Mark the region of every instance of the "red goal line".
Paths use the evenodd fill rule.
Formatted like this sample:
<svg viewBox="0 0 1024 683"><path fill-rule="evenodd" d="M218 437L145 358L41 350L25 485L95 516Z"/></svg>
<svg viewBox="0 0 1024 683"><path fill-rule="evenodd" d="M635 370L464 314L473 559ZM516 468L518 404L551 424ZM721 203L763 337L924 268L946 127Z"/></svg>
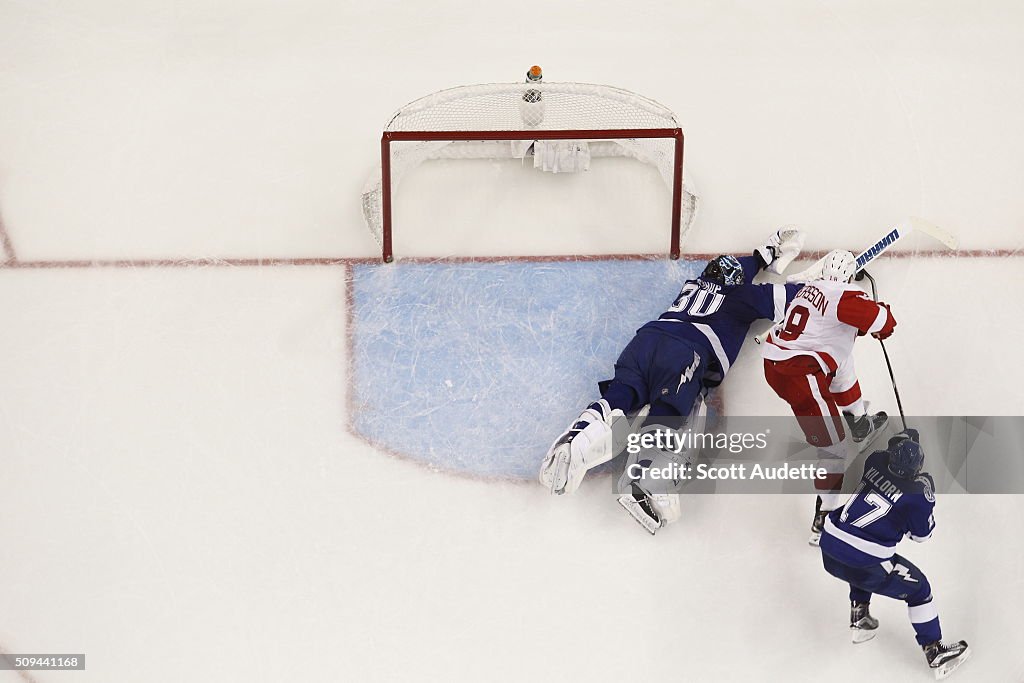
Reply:
<svg viewBox="0 0 1024 683"><path fill-rule="evenodd" d="M307 257L285 258L218 258L214 257L166 259L77 259L55 260L20 260L13 256L13 251L6 248L8 241L3 239L5 233L0 232L0 241L8 258L0 263L0 269L174 268L318 266L346 266L382 263L379 257ZM447 263L560 262L585 262L609 260L659 260L667 258L664 253L651 254L536 255L530 256L413 256L399 258L400 263ZM886 258L1006 258L1024 255L1021 249L977 249L952 251L946 250L891 251L886 254ZM681 259L691 261L706 261L717 256L722 252L682 253ZM828 252L812 251L801 254L800 260L817 260Z"/></svg>

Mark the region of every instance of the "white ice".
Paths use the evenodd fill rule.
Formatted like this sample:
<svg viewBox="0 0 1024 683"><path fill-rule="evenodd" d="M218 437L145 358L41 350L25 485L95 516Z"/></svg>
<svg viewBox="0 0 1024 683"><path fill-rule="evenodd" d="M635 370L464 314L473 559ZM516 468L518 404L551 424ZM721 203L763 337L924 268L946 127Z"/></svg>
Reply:
<svg viewBox="0 0 1024 683"><path fill-rule="evenodd" d="M854 649L846 629L846 594L804 542L812 503L801 497L703 496L684 499L684 520L651 540L623 515L602 485L586 486L572 499L552 499L537 486L455 478L379 452L346 432L346 267L286 266L0 268L0 648L5 652L86 652L85 673L0 673L0 681L266 681L783 680L792 681L929 680L901 604L877 599L880 637ZM990 257L888 259L873 270L901 323L889 346L908 410L926 414L1024 415L1024 364L1019 362L1024 159L1023 7L1015 2L809 2L563 3L233 2L8 1L0 2L0 216L18 261L362 257L378 251L359 214L359 190L378 156L380 127L400 104L453 84L517 80L537 62L549 79L607 83L648 95L677 111L687 134L686 158L704 203L688 252L745 251L777 225L796 222L809 230L808 248L863 247L890 221L918 214L960 235L964 250L999 250ZM440 162L403 180L395 242L399 256L647 252L665 249L667 195L652 170L608 163L588 178L546 178L511 165ZM903 550L930 576L947 636L968 639L977 653L954 681L1011 681L1024 679L1018 616L1024 603L1024 543L1016 529L1024 509L1021 496L949 496L939 499L935 540ZM745 350L724 388L727 411L785 414L763 379L754 348ZM896 412L878 346L863 341L856 353L862 384L877 407ZM537 406L512 406L510 420L530 420ZM580 406L542 406L571 416Z"/></svg>

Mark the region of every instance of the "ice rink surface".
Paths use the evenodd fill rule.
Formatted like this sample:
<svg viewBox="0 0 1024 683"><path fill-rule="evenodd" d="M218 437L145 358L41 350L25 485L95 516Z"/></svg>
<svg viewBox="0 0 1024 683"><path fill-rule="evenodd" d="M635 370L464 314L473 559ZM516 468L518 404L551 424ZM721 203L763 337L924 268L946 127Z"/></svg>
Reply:
<svg viewBox="0 0 1024 683"><path fill-rule="evenodd" d="M378 158L380 128L403 103L452 85L519 80L530 64L543 64L547 79L613 84L652 97L676 111L686 132L686 163L700 190L703 208L683 253L745 252L782 223L804 226L811 250L866 247L893 221L917 214L959 235L962 252L939 256L923 237L871 269L900 323L888 346L908 412L929 415L1023 415L1024 367L1018 357L1024 277L1023 110L1024 8L1017 2L704 2L519 4L295 2L0 2L0 548L0 652L85 652L86 672L0 672L0 681L783 681L931 680L900 602L875 600L880 637L855 649L848 641L846 592L805 543L813 502L804 496L692 496L683 499L683 521L651 539L621 512L601 479L557 500L526 480L550 438L587 402L632 330L662 309L698 261L408 261L376 266L377 245L361 221L359 191ZM401 257L483 257L662 252L667 246L668 193L651 167L605 159L584 176L549 176L509 163L433 161L404 178L396 203L396 253ZM940 496L934 540L902 550L932 582L946 638L968 640L976 654L953 681L1024 681L1022 496ZM749 341L722 389L721 409L733 415L784 415ZM876 408L897 412L880 349L866 340L855 351L861 383Z"/></svg>

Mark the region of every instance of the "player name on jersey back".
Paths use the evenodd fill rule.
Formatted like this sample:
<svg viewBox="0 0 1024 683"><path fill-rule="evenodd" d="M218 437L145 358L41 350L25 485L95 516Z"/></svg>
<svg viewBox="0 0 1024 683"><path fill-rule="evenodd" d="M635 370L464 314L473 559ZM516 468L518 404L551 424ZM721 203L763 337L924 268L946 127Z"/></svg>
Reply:
<svg viewBox="0 0 1024 683"><path fill-rule="evenodd" d="M894 483L875 467L871 467L864 472L863 479L868 480L875 488L879 493L889 500L894 503L900 499L903 495L901 487Z"/></svg>
<svg viewBox="0 0 1024 683"><path fill-rule="evenodd" d="M807 300L821 315L825 315L826 309L828 305L828 301L824 293L818 288L811 284L807 284L800 289L795 298Z"/></svg>
<svg viewBox="0 0 1024 683"><path fill-rule="evenodd" d="M840 364L851 355L858 332L880 329L888 318L878 304L867 297L863 291L851 283L821 280L806 284L798 291L787 309L783 322L776 325L762 350L763 358L774 361L782 361L804 354L815 359L825 374L835 372Z"/></svg>

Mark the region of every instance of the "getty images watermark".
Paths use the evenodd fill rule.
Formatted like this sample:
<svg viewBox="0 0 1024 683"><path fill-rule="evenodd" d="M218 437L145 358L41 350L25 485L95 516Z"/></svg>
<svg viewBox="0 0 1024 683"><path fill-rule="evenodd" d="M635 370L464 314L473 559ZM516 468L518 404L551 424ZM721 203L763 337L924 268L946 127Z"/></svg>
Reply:
<svg viewBox="0 0 1024 683"><path fill-rule="evenodd" d="M715 433L686 429L682 431L658 425L626 435L625 453L629 456L626 465L626 475L631 479L661 480L672 483L709 480L725 481L790 480L809 480L822 479L827 476L829 470L814 463L791 464L745 463L735 462L724 464L713 462L696 462L695 454L702 452L726 453L736 455L753 451L765 451L769 444L770 428L762 432L723 432ZM645 454L651 457L641 458Z"/></svg>
<svg viewBox="0 0 1024 683"><path fill-rule="evenodd" d="M894 416L867 449L844 438L841 450L822 451L809 441L793 416L713 416L705 420L664 417L621 417L612 421L612 460L607 468L619 475L612 478L615 493L629 493L630 480L643 479L649 484L656 481L662 492L703 494L732 493L799 494L816 492L816 484L840 474L851 474L843 479L844 490L854 488L860 480L865 460L872 451L886 448L888 439L903 428L904 419ZM937 494L1024 494L1024 416L906 416L906 425L919 431L922 446L926 454L924 468L933 478Z"/></svg>

